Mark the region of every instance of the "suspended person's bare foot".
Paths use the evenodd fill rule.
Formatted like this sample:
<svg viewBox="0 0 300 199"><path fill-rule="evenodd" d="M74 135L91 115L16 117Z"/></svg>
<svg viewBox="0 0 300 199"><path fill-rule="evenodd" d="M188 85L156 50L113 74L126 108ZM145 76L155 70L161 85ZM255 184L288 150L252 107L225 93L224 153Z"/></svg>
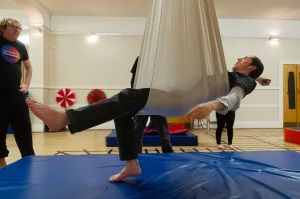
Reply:
<svg viewBox="0 0 300 199"><path fill-rule="evenodd" d="M0 168L2 168L6 166L7 166L5 159L6 158L0 158Z"/></svg>
<svg viewBox="0 0 300 199"><path fill-rule="evenodd" d="M118 182L123 180L124 178L131 177L139 176L141 174L141 170L138 162L137 159L132 160L126 161L126 165L124 169L119 173L115 175L114 175L109 178L110 182Z"/></svg>
<svg viewBox="0 0 300 199"><path fill-rule="evenodd" d="M216 146L218 147L216 148L220 149L224 149L226 148L222 145L220 144Z"/></svg>
<svg viewBox="0 0 300 199"><path fill-rule="evenodd" d="M228 149L229 148L232 150L236 150L236 148L232 145L228 145Z"/></svg>
<svg viewBox="0 0 300 199"><path fill-rule="evenodd" d="M60 129L70 124L70 122L65 112L55 110L47 106L37 102L28 98L27 100L26 98L26 102L28 105L33 114L43 121L50 129L55 131Z"/></svg>

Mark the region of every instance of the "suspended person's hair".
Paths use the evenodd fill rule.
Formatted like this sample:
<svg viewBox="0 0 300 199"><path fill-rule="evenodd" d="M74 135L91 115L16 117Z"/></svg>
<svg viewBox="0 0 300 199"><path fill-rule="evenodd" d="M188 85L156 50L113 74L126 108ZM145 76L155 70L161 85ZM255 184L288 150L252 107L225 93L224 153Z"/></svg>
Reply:
<svg viewBox="0 0 300 199"><path fill-rule="evenodd" d="M256 66L256 70L254 70L251 72L250 72L248 76L254 79L256 79L262 74L264 70L264 66L260 59L258 57L254 56L252 59L252 63L249 65Z"/></svg>

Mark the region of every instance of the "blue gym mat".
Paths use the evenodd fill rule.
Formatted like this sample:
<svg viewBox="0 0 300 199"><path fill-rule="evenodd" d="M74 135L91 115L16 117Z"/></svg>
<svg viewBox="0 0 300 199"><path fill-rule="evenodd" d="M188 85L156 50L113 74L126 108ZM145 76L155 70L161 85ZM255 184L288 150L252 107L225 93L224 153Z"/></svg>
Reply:
<svg viewBox="0 0 300 199"><path fill-rule="evenodd" d="M121 170L124 166L124 162L119 161L118 155L73 155L37 157L26 157L0 170L0 198L7 199L123 199L127 198L142 199L231 199L281 199L285 198L294 199L300 199L300 154L290 151L269 151L264 152L237 152L203 153L198 152L163 154L143 154L138 157L142 170L142 174L134 178L128 178L120 183L109 183L108 178Z"/></svg>
<svg viewBox="0 0 300 199"><path fill-rule="evenodd" d="M170 135L171 142L173 146L198 146L198 136L197 136L190 132L185 133L173 135ZM144 134L143 139L143 146L160 146L160 138L158 134ZM109 147L117 147L117 139L116 132L115 130L111 130L113 131L107 136L106 137L106 146Z"/></svg>

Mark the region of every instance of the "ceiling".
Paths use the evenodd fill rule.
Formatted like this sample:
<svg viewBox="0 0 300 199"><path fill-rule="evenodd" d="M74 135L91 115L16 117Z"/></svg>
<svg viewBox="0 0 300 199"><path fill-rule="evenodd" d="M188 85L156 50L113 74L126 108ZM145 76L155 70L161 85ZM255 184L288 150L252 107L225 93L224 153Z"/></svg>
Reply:
<svg viewBox="0 0 300 199"><path fill-rule="evenodd" d="M129 17L146 17L150 0L38 0L52 15L70 15L93 16ZM300 0L214 0L218 17L219 18L225 18L270 19L281 19L300 20Z"/></svg>
<svg viewBox="0 0 300 199"><path fill-rule="evenodd" d="M0 9L6 9L19 10L20 8L19 6L15 4L13 0L0 0Z"/></svg>
<svg viewBox="0 0 300 199"><path fill-rule="evenodd" d="M96 16L119 17L146 17L150 0L36 0L52 15L86 16ZM214 0L218 17L219 18L261 19L270 19L293 20L300 20L300 0ZM19 7L11 0L0 0L0 9L19 9Z"/></svg>
<svg viewBox="0 0 300 199"><path fill-rule="evenodd" d="M300 0L214 0L218 17L219 18L241 18L246 19L244 18L253 19L270 19L293 20L300 20Z"/></svg>
<svg viewBox="0 0 300 199"><path fill-rule="evenodd" d="M66 15L95 16L99 16L120 17L142 17L146 16L149 4L149 0L38 0L51 14L56 15ZM71 5L71 10L70 8Z"/></svg>

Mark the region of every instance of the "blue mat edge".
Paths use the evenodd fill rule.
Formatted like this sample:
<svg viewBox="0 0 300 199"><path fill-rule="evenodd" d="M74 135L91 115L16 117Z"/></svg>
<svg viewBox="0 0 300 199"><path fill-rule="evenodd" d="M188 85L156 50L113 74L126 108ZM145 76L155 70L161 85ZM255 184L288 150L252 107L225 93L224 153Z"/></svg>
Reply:
<svg viewBox="0 0 300 199"><path fill-rule="evenodd" d="M191 132L187 132L187 133L172 135L170 135L171 143L172 141L172 146L198 146L198 136L194 134ZM160 146L160 139L158 134L153 135L145 134L143 137L143 146ZM105 137L106 147L116 147L118 146L117 142L117 138L115 134L115 129L113 129L110 134Z"/></svg>

